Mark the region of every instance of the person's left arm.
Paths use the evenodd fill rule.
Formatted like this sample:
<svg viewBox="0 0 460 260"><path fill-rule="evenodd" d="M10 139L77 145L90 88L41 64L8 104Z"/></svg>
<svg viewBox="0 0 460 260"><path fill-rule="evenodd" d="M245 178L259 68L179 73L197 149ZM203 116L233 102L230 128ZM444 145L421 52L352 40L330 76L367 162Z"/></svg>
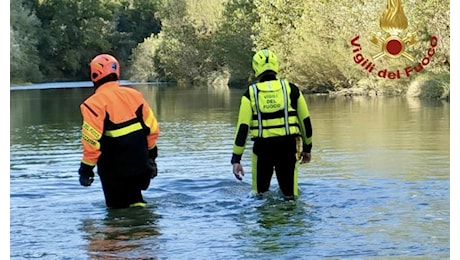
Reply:
<svg viewBox="0 0 460 260"><path fill-rule="evenodd" d="M153 111L147 102L144 99L143 110L143 119L144 123L149 130L147 137L148 149L151 150L156 147L157 140L160 132L160 128L157 120L155 116Z"/></svg>
<svg viewBox="0 0 460 260"><path fill-rule="evenodd" d="M292 93L298 98L296 103L297 107L297 116L299 121L301 133L302 137L303 147L301 155L302 159L302 162L309 162L311 158L312 140L312 126L311 122L310 115L307 103L300 89L294 84L290 83Z"/></svg>
<svg viewBox="0 0 460 260"><path fill-rule="evenodd" d="M153 111L147 101L144 98L143 103L143 108L142 114L144 123L147 128L148 133L147 134L148 156L149 160L148 161L148 165L152 175L151 178L157 177L157 166L155 161L158 155L157 140L160 132L160 128L157 120L155 116Z"/></svg>

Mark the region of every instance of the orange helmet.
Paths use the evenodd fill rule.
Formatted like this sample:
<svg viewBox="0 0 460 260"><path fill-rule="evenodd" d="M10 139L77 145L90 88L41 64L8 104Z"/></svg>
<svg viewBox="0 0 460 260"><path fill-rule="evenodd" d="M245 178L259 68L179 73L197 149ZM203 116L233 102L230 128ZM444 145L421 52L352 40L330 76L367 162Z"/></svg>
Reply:
<svg viewBox="0 0 460 260"><path fill-rule="evenodd" d="M92 82L96 82L105 77L113 73L116 74L117 78L121 77L120 76L120 68L119 63L116 58L115 59L112 55L106 54L100 54L93 58L93 59L90 64L90 75Z"/></svg>

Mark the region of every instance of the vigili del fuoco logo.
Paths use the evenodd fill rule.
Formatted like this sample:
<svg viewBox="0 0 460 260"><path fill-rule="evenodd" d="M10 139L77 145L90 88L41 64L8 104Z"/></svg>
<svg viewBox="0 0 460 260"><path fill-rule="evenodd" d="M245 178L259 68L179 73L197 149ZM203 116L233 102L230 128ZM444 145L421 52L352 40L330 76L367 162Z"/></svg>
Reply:
<svg viewBox="0 0 460 260"><path fill-rule="evenodd" d="M408 26L408 21L403 9L402 0L387 0L387 7L380 18L380 29L385 33L377 35L373 32L369 40L379 51L372 55L371 59L365 57L361 52L362 48L359 42L361 36L357 35L351 39L352 50L354 54L353 59L356 64L361 65L364 70L372 74L376 74L378 77L392 79L399 79L404 77L408 78L413 75L422 71L425 67L429 65L431 57L435 56L435 50L438 40L436 36L431 36L429 42L425 56L416 62L414 57L407 48L414 46L419 43L415 36L415 32L404 33ZM395 59L403 58L409 60L413 65L402 68L398 68L395 70L390 70L386 68L377 68L374 62L385 57Z"/></svg>

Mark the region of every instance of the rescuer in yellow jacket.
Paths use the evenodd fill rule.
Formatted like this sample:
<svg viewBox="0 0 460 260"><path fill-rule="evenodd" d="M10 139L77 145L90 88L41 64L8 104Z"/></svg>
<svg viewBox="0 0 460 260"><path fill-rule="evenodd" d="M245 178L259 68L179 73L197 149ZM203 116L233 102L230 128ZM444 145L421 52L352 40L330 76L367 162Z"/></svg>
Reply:
<svg viewBox="0 0 460 260"><path fill-rule="evenodd" d="M277 75L279 68L278 59L272 51L264 49L257 52L253 57L252 66L258 82L250 85L241 98L238 120L233 147L232 162L234 176L240 181L244 175L244 171L240 161L245 148L249 132L253 140L252 169L252 189L254 193L259 194L268 191L274 171L281 191L286 199L295 199L298 195L298 163L310 163L312 144L312 127L307 103L298 87L284 79L278 79Z"/></svg>
<svg viewBox="0 0 460 260"><path fill-rule="evenodd" d="M105 198L106 205L111 208L124 208L136 206L145 206L146 202L143 198L142 191L148 188L151 180L157 175L157 166L155 160L158 154L158 150L156 145L159 134L159 126L153 111L140 92L132 88L120 86L118 81L120 77L120 69L119 62L112 56L108 54L100 54L93 58L90 64L90 75L95 91L80 106L81 113L83 120L81 138L83 153L79 171L81 186L90 186L94 179L93 169L97 164L97 172L100 178Z"/></svg>

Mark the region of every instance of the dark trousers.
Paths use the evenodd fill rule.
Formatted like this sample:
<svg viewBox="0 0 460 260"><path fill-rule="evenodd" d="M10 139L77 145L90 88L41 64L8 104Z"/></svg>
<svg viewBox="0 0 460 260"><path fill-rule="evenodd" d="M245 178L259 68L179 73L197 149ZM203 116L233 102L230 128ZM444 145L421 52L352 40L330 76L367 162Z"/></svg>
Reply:
<svg viewBox="0 0 460 260"><path fill-rule="evenodd" d="M146 173L126 177L122 176L112 176L105 174L102 176L100 178L103 190L107 207L114 208L125 208L129 207L133 203L141 202L145 203L142 194L142 190L147 190L151 180L150 175L147 171Z"/></svg>
<svg viewBox="0 0 460 260"><path fill-rule="evenodd" d="M273 174L275 171L279 187L285 197L292 197L297 195L297 161L298 163L296 147L297 149L295 136L288 136L284 137L278 137L254 140L253 153L252 173L253 175L253 190L258 193L262 193L269 190L270 185Z"/></svg>

